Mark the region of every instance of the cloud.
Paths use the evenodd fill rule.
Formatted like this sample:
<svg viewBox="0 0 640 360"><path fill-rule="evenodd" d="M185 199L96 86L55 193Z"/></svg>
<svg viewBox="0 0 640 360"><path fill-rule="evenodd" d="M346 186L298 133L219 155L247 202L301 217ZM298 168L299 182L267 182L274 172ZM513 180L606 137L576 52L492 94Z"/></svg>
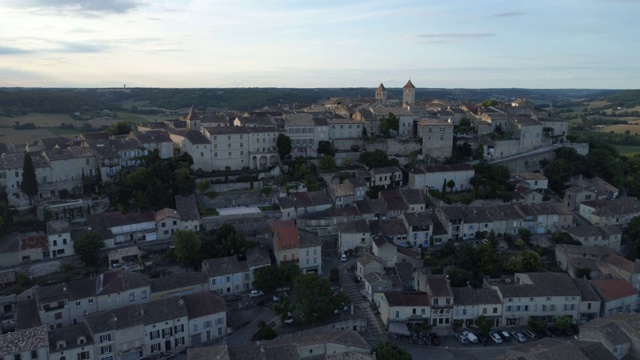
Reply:
<svg viewBox="0 0 640 360"><path fill-rule="evenodd" d="M91 53L100 52L106 50L109 46L103 44L101 45L96 44L78 43L67 43L65 42L60 44L58 48L53 50L53 52L64 53Z"/></svg>
<svg viewBox="0 0 640 360"><path fill-rule="evenodd" d="M506 12L493 14L492 17L515 17L520 16L525 14L524 12L516 11L512 11L510 12Z"/></svg>
<svg viewBox="0 0 640 360"><path fill-rule="evenodd" d="M12 47L6 47L0 46L0 55L5 55L22 54L31 53L32 51L30 50Z"/></svg>
<svg viewBox="0 0 640 360"><path fill-rule="evenodd" d="M425 41L430 42L460 41L485 38L497 35L493 33L430 33L424 34L417 34L416 37Z"/></svg>
<svg viewBox="0 0 640 360"><path fill-rule="evenodd" d="M79 43L67 42L49 42L54 46L48 47L36 47L28 49L6 46L0 46L0 55L26 54L47 53L94 53L107 50L109 46L105 44Z"/></svg>
<svg viewBox="0 0 640 360"><path fill-rule="evenodd" d="M50 9L59 12L72 12L94 14L122 14L130 11L141 5L137 0L22 0L18 1L13 1L16 7L26 8L25 7L33 8Z"/></svg>

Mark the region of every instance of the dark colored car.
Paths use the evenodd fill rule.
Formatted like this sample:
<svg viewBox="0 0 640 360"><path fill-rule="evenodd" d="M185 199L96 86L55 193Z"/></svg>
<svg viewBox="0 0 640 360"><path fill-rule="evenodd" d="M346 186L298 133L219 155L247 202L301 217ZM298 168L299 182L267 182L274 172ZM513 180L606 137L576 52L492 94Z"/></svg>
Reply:
<svg viewBox="0 0 640 360"><path fill-rule="evenodd" d="M480 342L485 346L489 346L489 339L488 337L484 335L480 335L479 338Z"/></svg>
<svg viewBox="0 0 640 360"><path fill-rule="evenodd" d="M430 333L429 336L431 344L436 346L440 345L440 339L438 335L439 334L434 333Z"/></svg>

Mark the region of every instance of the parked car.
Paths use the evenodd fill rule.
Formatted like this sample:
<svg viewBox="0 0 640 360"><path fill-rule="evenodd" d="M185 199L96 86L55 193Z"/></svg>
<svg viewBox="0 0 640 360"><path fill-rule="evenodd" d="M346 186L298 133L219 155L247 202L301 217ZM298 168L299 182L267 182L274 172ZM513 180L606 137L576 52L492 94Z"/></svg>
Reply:
<svg viewBox="0 0 640 360"><path fill-rule="evenodd" d="M241 295L233 294L229 294L223 296L226 302L233 302L242 300L242 296Z"/></svg>
<svg viewBox="0 0 640 360"><path fill-rule="evenodd" d="M346 262L347 260L347 256L346 254L342 254L341 256L341 260L342 262Z"/></svg>
<svg viewBox="0 0 640 360"><path fill-rule="evenodd" d="M462 343L463 344L468 344L469 342L468 338L464 335L462 334L459 334L455 335L456 339Z"/></svg>
<svg viewBox="0 0 640 360"><path fill-rule="evenodd" d="M294 319L293 320L293 315L289 312L287 316L284 321L285 324L290 324L288 325L292 324Z"/></svg>
<svg viewBox="0 0 640 360"><path fill-rule="evenodd" d="M462 334L472 343L478 343L479 339L478 338L476 335L468 331L464 331Z"/></svg>
<svg viewBox="0 0 640 360"><path fill-rule="evenodd" d="M511 341L511 337L508 332L503 330L504 331L500 331L499 334L503 339L506 343L507 342Z"/></svg>
<svg viewBox="0 0 640 360"><path fill-rule="evenodd" d="M430 333L429 336L431 344L436 346L440 344L440 339L438 335L439 334L434 333Z"/></svg>
<svg viewBox="0 0 640 360"><path fill-rule="evenodd" d="M535 333L529 330L526 330L522 331L523 334L532 340L536 340L538 337Z"/></svg>
<svg viewBox="0 0 640 360"><path fill-rule="evenodd" d="M265 294L262 291L258 290L251 290L249 295L250 295L251 298L262 296Z"/></svg>
<svg viewBox="0 0 640 360"><path fill-rule="evenodd" d="M336 283L332 283L331 286L331 290L334 291L338 291L342 290L342 288L340 284Z"/></svg>
<svg viewBox="0 0 640 360"><path fill-rule="evenodd" d="M523 333L519 331L515 331L511 332L511 334L518 342L522 343L526 343L527 341L527 339Z"/></svg>
<svg viewBox="0 0 640 360"><path fill-rule="evenodd" d="M497 344L503 343L503 340L498 333L494 332L490 332L489 335L493 342Z"/></svg>
<svg viewBox="0 0 640 360"><path fill-rule="evenodd" d="M488 346L489 344L489 339L488 337L484 335L480 335L479 338L480 342L485 346Z"/></svg>

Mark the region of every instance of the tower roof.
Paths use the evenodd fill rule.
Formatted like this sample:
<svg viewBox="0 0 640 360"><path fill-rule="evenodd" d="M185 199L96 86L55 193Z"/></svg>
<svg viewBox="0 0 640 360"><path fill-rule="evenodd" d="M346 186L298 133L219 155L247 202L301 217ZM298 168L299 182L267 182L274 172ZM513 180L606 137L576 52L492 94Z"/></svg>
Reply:
<svg viewBox="0 0 640 360"><path fill-rule="evenodd" d="M415 87L412 83L411 80L408 80L408 81L404 87L402 88L407 89L415 89Z"/></svg>
<svg viewBox="0 0 640 360"><path fill-rule="evenodd" d="M386 91L386 89L382 83L381 83L378 88L377 90L380 91Z"/></svg>
<svg viewBox="0 0 640 360"><path fill-rule="evenodd" d="M185 118L187 120L194 120L199 119L199 115L195 109L193 105L192 105L188 114Z"/></svg>

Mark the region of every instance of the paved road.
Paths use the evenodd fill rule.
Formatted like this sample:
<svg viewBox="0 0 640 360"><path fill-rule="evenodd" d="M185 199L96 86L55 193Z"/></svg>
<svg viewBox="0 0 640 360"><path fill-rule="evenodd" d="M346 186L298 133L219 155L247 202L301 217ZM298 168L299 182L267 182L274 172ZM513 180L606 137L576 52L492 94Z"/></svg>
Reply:
<svg viewBox="0 0 640 360"><path fill-rule="evenodd" d="M516 344L510 343L498 345L492 344L490 346L474 345L463 345L454 340L452 336L441 336L441 346L411 344L406 341L400 340L393 340L393 342L410 353L414 359L445 360L488 360L505 354L507 350ZM369 337L364 337L373 348L381 341L378 339L373 339Z"/></svg>

